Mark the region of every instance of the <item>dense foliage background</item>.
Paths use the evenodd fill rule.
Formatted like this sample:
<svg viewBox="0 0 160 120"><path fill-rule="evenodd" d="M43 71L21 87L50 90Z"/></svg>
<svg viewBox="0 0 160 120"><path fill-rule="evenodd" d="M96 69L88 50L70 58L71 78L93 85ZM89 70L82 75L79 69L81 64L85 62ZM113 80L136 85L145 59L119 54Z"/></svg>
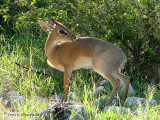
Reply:
<svg viewBox="0 0 160 120"><path fill-rule="evenodd" d="M38 20L47 21L52 17L58 21L63 23L67 27L78 37L83 36L89 36L99 38L110 42L120 46L127 55L128 61L124 71L131 77L131 83L135 85L135 88L140 85L144 85L149 83L153 83L159 86L158 69L160 62L160 0L16 0L0 0L0 31L1 37L4 37L6 39L0 41L1 47L1 57L5 50L9 53L14 49L15 44L22 46L18 49L22 49L23 53L26 57L30 55L30 50L33 49L33 60L35 65L37 61L42 64L36 67L42 71L46 64L46 59L41 59L37 56L40 55L46 58L44 54L44 46L46 38L48 33L40 29L38 24ZM19 38L19 36L28 37L27 41L22 41L18 39L15 41L12 40L15 38ZM30 45L35 46L31 49Z"/></svg>

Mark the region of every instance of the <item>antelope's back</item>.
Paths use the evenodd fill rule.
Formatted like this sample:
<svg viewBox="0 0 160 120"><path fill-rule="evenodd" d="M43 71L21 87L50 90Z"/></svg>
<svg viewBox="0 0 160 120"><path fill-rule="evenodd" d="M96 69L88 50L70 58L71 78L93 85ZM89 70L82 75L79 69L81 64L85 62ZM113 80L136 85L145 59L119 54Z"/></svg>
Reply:
<svg viewBox="0 0 160 120"><path fill-rule="evenodd" d="M117 68L121 66L125 66L124 65L126 61L126 56L125 54L122 50L122 49L115 45L109 42L94 38L90 37L79 37L81 38L77 38L75 41L78 45L82 52L86 54L86 53L90 56L92 57L93 61L93 62L97 62L102 61L101 63L106 64L107 66L107 64L113 67L116 67Z"/></svg>

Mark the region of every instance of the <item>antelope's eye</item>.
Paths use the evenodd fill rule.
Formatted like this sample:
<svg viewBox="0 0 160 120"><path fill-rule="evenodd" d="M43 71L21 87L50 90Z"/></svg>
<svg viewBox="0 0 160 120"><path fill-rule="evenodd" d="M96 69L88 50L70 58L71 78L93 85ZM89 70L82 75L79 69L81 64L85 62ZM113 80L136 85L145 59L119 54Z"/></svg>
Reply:
<svg viewBox="0 0 160 120"><path fill-rule="evenodd" d="M59 30L59 33L63 35L67 35L67 32L63 30Z"/></svg>

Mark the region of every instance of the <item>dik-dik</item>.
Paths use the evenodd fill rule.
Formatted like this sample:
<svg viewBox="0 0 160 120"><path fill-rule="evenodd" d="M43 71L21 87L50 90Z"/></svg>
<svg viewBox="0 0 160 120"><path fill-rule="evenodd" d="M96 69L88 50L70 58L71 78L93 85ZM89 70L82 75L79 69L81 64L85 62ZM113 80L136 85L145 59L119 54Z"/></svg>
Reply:
<svg viewBox="0 0 160 120"><path fill-rule="evenodd" d="M50 19L48 23L43 22L39 21L41 28L45 30L50 32L48 36L48 38L45 45L45 52L48 58L48 63L53 67L61 71L64 71L64 102L68 101L67 100L67 96L69 85L70 78L73 70L75 70L81 68L92 68L98 73L109 80L111 83L113 87L113 89L108 102L107 105L110 105L118 89L120 84L119 80L123 80L125 87L123 99L124 101L126 100L129 87L130 79L129 77L121 73L120 74L121 70L126 62L127 61L126 56L122 50L117 46L116 46L109 42L94 38L88 37L81 37L76 39L75 35L71 32L62 24L52 19Z"/></svg>

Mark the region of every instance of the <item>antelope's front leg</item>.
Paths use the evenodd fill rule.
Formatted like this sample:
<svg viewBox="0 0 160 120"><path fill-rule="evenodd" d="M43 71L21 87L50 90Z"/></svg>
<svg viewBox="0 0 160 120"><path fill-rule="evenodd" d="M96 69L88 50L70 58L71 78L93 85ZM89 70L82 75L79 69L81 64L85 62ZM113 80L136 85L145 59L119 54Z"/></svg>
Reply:
<svg viewBox="0 0 160 120"><path fill-rule="evenodd" d="M63 83L64 87L64 102L67 102L67 97L69 85L70 78L72 71L72 69L66 68L64 72L64 85Z"/></svg>

